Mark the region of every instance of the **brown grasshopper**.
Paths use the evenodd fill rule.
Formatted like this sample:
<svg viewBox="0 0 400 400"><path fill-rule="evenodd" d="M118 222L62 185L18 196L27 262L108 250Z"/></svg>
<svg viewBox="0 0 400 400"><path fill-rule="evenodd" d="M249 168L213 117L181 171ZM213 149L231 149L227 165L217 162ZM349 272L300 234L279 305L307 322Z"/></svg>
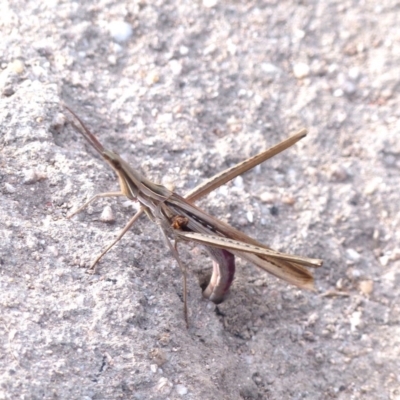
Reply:
<svg viewBox="0 0 400 400"><path fill-rule="evenodd" d="M113 169L119 178L120 191L97 194L75 212L69 218L78 213L94 200L103 197L124 196L131 200L138 200L141 205L140 209L131 219L116 238L96 259L90 268L94 268L98 261L121 239L143 212L159 226L165 241L183 273L184 314L188 324L186 278L186 270L181 261L177 249L177 242L182 241L191 241L204 245L213 260L213 268L211 278L203 293L205 297L218 304L222 301L233 281L235 270L235 254L277 277L300 288L313 289L313 276L305 267L321 267L322 260L287 254L275 251L238 230L210 215L194 205L193 202L241 174L288 148L307 135L305 128L278 144L214 176L188 193L183 197L158 184L153 183L131 167L116 153L105 149L74 112L65 106L75 118L74 125L91 145ZM174 244L170 241L171 236L174 240Z"/></svg>

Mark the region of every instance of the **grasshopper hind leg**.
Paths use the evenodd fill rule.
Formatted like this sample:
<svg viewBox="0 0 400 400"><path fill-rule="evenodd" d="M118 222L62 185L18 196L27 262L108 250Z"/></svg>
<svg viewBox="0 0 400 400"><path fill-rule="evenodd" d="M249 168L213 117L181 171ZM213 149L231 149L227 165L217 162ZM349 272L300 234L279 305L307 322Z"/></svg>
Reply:
<svg viewBox="0 0 400 400"><path fill-rule="evenodd" d="M203 296L216 304L218 304L222 302L233 281L235 272L235 256L227 250L206 246L206 249L212 258L213 260L213 266L211 278L203 292Z"/></svg>

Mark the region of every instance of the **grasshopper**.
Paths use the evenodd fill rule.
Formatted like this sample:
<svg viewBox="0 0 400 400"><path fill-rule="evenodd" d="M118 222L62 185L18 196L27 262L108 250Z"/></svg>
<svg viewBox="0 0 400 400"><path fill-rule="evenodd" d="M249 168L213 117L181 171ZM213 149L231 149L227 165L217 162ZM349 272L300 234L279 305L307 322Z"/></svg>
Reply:
<svg viewBox="0 0 400 400"><path fill-rule="evenodd" d="M313 276L306 267L316 268L322 266L322 260L287 254L274 250L210 215L192 203L234 178L286 149L307 135L305 128L276 145L214 176L188 193L183 197L161 185L151 182L134 169L115 152L105 149L75 113L69 107L65 106L74 118L73 125L112 168L118 176L120 191L97 194L72 214L69 218L80 212L93 201L102 197L124 196L131 200L140 201L140 209L129 221L114 241L96 258L91 267L93 270L101 258L121 239L143 212L158 225L165 241L183 273L183 292L185 321L188 326L186 270L178 254L177 242L190 241L203 245L213 260L212 277L203 291L203 296L217 304L222 302L234 278L236 255L252 263L275 276L297 287L312 290L314 286Z"/></svg>

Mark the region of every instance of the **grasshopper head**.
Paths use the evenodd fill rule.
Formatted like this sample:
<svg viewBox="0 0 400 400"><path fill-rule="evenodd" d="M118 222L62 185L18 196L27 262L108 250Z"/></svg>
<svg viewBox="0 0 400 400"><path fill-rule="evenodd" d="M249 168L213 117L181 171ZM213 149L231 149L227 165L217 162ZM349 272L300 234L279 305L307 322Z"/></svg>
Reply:
<svg viewBox="0 0 400 400"><path fill-rule="evenodd" d="M107 162L115 171L118 175L118 171L121 171L123 162L119 155L109 150L105 149L102 153L103 158L104 158Z"/></svg>
<svg viewBox="0 0 400 400"><path fill-rule="evenodd" d="M138 195L139 191L138 186L144 178L136 171L131 168L127 162L122 159L119 155L112 151L104 149L102 153L103 157L116 173L118 175L121 192L128 198L132 200L136 199Z"/></svg>

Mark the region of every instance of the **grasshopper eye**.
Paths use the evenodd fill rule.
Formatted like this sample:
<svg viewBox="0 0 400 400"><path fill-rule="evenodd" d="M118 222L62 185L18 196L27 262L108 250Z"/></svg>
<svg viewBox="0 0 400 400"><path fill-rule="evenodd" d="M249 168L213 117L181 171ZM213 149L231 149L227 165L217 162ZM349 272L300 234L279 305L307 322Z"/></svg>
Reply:
<svg viewBox="0 0 400 400"><path fill-rule="evenodd" d="M105 151L102 155L105 160L115 169L118 170L122 169L122 168L121 164L119 160L112 156L110 156L110 154L106 152Z"/></svg>
<svg viewBox="0 0 400 400"><path fill-rule="evenodd" d="M122 169L121 164L119 161L120 160L110 160L111 164L113 165L116 170L118 170Z"/></svg>

